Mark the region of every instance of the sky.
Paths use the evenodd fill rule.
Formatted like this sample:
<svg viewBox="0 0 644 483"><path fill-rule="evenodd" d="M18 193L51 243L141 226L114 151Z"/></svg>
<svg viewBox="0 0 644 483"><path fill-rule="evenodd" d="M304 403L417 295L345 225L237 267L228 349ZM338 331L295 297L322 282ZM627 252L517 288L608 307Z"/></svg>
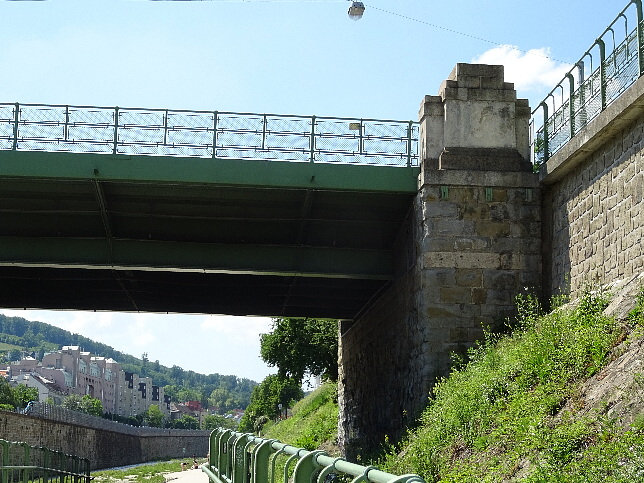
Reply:
<svg viewBox="0 0 644 483"><path fill-rule="evenodd" d="M86 0L0 1L0 102L8 102L206 110L407 120L416 120L422 97L434 94L457 62L504 64L506 81L515 83L520 98L528 98L534 109L624 7L628 0L376 0L363 2L366 8L363 18L355 22L347 17L348 0L208 0L200 1ZM0 313L46 322L111 345L118 350L138 356L147 351L150 360L204 373L232 374L259 381L276 369L267 367L259 356L259 334L270 330L271 319L202 315L133 314L62 311L17 311L0 309Z"/></svg>

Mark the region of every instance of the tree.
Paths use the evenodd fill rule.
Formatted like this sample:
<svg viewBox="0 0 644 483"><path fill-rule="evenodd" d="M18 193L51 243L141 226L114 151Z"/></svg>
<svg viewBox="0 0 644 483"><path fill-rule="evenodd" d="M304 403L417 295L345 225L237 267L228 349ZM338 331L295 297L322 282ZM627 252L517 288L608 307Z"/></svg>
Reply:
<svg viewBox="0 0 644 483"><path fill-rule="evenodd" d="M7 381L4 377L0 377L0 409L7 409L11 410L15 407L14 400L14 396L11 387Z"/></svg>
<svg viewBox="0 0 644 483"><path fill-rule="evenodd" d="M213 414L204 416L203 425L203 429L209 430L219 428L231 429L235 430L237 427L237 423L231 418L227 418L223 416L219 415L211 415Z"/></svg>
<svg viewBox="0 0 644 483"><path fill-rule="evenodd" d="M32 387L28 387L24 384L20 384L12 389L14 403L15 407L20 408L25 408L30 401L39 401L39 394L38 389Z"/></svg>
<svg viewBox="0 0 644 483"><path fill-rule="evenodd" d="M337 381L338 369L337 355L338 349L337 321L333 320L320 319L274 318L271 332L260 336L260 354L263 360L270 366L277 366L279 375L285 378L292 378L301 382L306 373L317 376L321 375L333 381Z"/></svg>
<svg viewBox="0 0 644 483"><path fill-rule="evenodd" d="M88 395L80 396L75 394L71 394L65 398L62 404L63 408L81 412L100 417L103 415L103 409L102 402L98 399L93 398Z"/></svg>
<svg viewBox="0 0 644 483"><path fill-rule="evenodd" d="M20 360L22 356L22 352L18 349L11 349L13 350L9 351L8 356L9 361L16 361Z"/></svg>
<svg viewBox="0 0 644 483"><path fill-rule="evenodd" d="M80 410L84 413L100 417L103 415L103 406L101 401L88 395L84 395L81 399Z"/></svg>
<svg viewBox="0 0 644 483"><path fill-rule="evenodd" d="M143 420L145 425L153 427L162 427L163 425L164 416L159 407L153 404L145 411Z"/></svg>
<svg viewBox="0 0 644 483"><path fill-rule="evenodd" d="M277 418L280 413L280 403L283 409L289 407L293 401L297 401L303 397L303 392L301 386L301 382L291 378L285 378L279 375L269 375L257 386L253 390L250 402L239 425L239 431L250 431L257 430L255 424L260 418L273 419Z"/></svg>
<svg viewBox="0 0 644 483"><path fill-rule="evenodd" d="M199 429L199 421L194 417L185 414L180 418L175 420L168 423L166 426L171 428L178 429Z"/></svg>

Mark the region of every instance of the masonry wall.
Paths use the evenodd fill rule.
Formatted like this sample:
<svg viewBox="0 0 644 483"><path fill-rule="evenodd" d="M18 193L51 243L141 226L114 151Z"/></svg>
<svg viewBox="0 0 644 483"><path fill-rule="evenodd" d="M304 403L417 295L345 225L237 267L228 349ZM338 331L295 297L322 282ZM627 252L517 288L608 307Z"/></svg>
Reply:
<svg viewBox="0 0 644 483"><path fill-rule="evenodd" d="M427 348L422 341L426 340L424 322L418 318L417 301L421 275L417 269L419 216L420 210L413 208L399 235L396 245L396 277L389 287L354 321L342 321L340 325L338 396L339 408L339 422L338 440L346 459L355 460L360 455L367 456L375 449L380 448L386 436L391 440L399 439L406 426L414 420L426 402L430 366L427 359Z"/></svg>
<svg viewBox="0 0 644 483"><path fill-rule="evenodd" d="M644 160L644 113L634 114L625 110L629 106L616 106L615 112L606 111L589 127L570 143L571 147L556 155L552 162L559 169L553 169L550 161L544 169L544 189L543 213L547 221L544 225L544 287L547 294L569 293L574 297L588 285L607 284L644 272ZM641 78L621 99L622 104L638 105L637 92L644 93L644 85ZM617 129L613 125L622 119ZM601 132L603 136L595 135L594 131ZM599 138L593 145L593 137Z"/></svg>
<svg viewBox="0 0 644 483"><path fill-rule="evenodd" d="M503 81L503 66L458 64L436 96L426 96L421 106L421 170L418 193L406 224L402 228L394 252L397 270L391 285L353 322L341 324L339 401L340 411L339 443L347 457L366 456L382 447L387 439L395 441L426 405L433 384L450 371L451 353L461 354L483 337L485 328L496 330L515 312L515 296L525 290L538 291L541 283L541 198L538 178L527 159L527 123L530 111L526 100L517 100L513 85Z"/></svg>
<svg viewBox="0 0 644 483"><path fill-rule="evenodd" d="M164 435L136 436L109 431L101 430L14 413L0 411L0 439L24 442L90 459L91 470L177 457L205 456L208 451L208 433L183 435L180 430L168 430Z"/></svg>

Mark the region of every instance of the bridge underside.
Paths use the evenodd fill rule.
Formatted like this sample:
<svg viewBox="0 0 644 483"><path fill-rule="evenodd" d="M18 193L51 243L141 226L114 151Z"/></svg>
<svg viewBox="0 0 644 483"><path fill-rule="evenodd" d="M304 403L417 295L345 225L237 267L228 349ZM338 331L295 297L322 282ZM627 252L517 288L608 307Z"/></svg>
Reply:
<svg viewBox="0 0 644 483"><path fill-rule="evenodd" d="M414 170L371 166L337 166L272 162L205 160L163 158L47 153L4 152L0 158L0 307L169 312L214 313L237 315L294 316L352 318L390 281L393 271L392 247L416 189Z"/></svg>

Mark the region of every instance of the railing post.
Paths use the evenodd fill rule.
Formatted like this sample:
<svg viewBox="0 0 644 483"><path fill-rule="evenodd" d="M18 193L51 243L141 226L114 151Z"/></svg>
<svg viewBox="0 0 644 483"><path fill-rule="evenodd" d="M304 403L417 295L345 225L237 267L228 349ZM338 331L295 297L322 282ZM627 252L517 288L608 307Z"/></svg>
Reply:
<svg viewBox="0 0 644 483"><path fill-rule="evenodd" d="M575 118L574 95L575 89L574 82L574 78L570 72L566 76L569 81L569 111L570 133L570 138L574 137L575 131L575 121L574 116Z"/></svg>
<svg viewBox="0 0 644 483"><path fill-rule="evenodd" d="M216 160L216 152L217 134L218 112L219 111L214 111L213 114L214 115L213 122L213 149L212 158Z"/></svg>
<svg viewBox="0 0 644 483"><path fill-rule="evenodd" d="M114 130L113 149L113 154L117 154L118 134L119 112L119 106L115 107L114 116Z"/></svg>
<svg viewBox="0 0 644 483"><path fill-rule="evenodd" d="M27 443L23 443L24 452L23 461L23 466L33 466L31 462L30 451L30 447ZM23 469L23 483L27 483L33 479L35 471L31 470ZM31 473L31 475L28 474Z"/></svg>
<svg viewBox="0 0 644 483"><path fill-rule="evenodd" d="M605 47L605 43L601 38L596 40L596 42L599 48L600 56L600 84L601 106L602 112L606 107L606 81L605 60L606 56Z"/></svg>
<svg viewBox="0 0 644 483"><path fill-rule="evenodd" d="M364 129L363 120L364 119L360 119L359 128L359 154L362 155L364 150L363 129Z"/></svg>
<svg viewBox="0 0 644 483"><path fill-rule="evenodd" d="M18 136L19 111L20 111L19 107L19 103L15 103L14 117L13 136L13 143L12 150L17 150Z"/></svg>
<svg viewBox="0 0 644 483"><path fill-rule="evenodd" d="M412 141L412 137L413 121L409 121L408 123L407 134L407 167L411 167L411 161Z"/></svg>
<svg viewBox="0 0 644 483"><path fill-rule="evenodd" d="M168 122L168 109L166 109L164 113L164 128L163 145L165 146L167 143Z"/></svg>
<svg viewBox="0 0 644 483"><path fill-rule="evenodd" d="M642 8L642 4L641 0L633 0L633 3L636 5L637 19L636 33L638 41L637 43L638 47L638 55L639 75L644 74L644 55L643 51L644 47L644 42L642 28L642 23L644 19Z"/></svg>
<svg viewBox="0 0 644 483"><path fill-rule="evenodd" d="M296 465L294 470L293 481L295 483L309 483L313 481L313 475L320 467L317 463L316 457L321 454L327 454L323 451L313 451L300 459Z"/></svg>
<svg viewBox="0 0 644 483"><path fill-rule="evenodd" d="M262 148L260 149L265 150L266 148L265 149L266 134L267 118L266 114L263 115L262 134Z"/></svg>
<svg viewBox="0 0 644 483"><path fill-rule="evenodd" d="M311 119L311 124L310 145L310 162L313 163L314 161L315 139L315 128L316 116L312 116Z"/></svg>
<svg viewBox="0 0 644 483"><path fill-rule="evenodd" d="M254 448L254 462L252 470L252 483L268 483L269 473L269 460L272 450L271 444L275 440L265 440Z"/></svg>
<svg viewBox="0 0 644 483"><path fill-rule="evenodd" d="M543 126L543 162L546 162L549 158L549 145L548 122L548 108L547 103L544 101L540 104L543 108L544 123Z"/></svg>
<svg viewBox="0 0 644 483"><path fill-rule="evenodd" d="M65 107L65 117L64 136L64 141L68 141L69 118L69 107L67 104Z"/></svg>

